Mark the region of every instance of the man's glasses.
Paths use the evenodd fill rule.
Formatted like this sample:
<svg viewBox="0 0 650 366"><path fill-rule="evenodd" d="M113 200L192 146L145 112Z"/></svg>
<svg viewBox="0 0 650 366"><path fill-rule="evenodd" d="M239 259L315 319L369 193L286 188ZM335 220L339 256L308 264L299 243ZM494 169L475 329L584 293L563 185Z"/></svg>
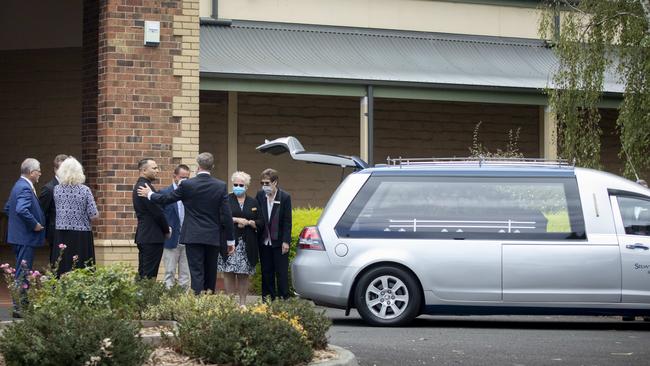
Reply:
<svg viewBox="0 0 650 366"><path fill-rule="evenodd" d="M233 183L233 187L245 187L245 185L243 184L239 184Z"/></svg>
<svg viewBox="0 0 650 366"><path fill-rule="evenodd" d="M271 182L269 181L262 181L259 183L263 186L271 185Z"/></svg>

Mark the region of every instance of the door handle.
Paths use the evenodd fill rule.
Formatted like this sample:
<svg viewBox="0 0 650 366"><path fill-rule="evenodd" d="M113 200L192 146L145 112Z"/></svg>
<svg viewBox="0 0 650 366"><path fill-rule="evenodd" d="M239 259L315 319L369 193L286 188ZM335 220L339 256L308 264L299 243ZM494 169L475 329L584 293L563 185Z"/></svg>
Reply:
<svg viewBox="0 0 650 366"><path fill-rule="evenodd" d="M643 244L639 243L634 243L636 244L630 244L626 245L626 248L629 249L638 249L649 250L650 248L647 246Z"/></svg>

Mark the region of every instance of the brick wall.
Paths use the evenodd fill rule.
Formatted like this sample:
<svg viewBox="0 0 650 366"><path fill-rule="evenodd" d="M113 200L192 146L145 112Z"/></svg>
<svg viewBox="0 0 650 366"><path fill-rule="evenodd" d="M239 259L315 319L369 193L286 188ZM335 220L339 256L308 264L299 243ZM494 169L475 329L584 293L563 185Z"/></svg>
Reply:
<svg viewBox="0 0 650 366"><path fill-rule="evenodd" d="M252 174L255 183L252 188L256 190L259 171L267 167L279 169L282 187L291 192L295 206L323 206L341 181L341 168L308 164L294 161L287 155L274 156L259 153L254 149L266 139L291 135L297 137L308 151L359 155L359 98L250 93L239 93L238 167ZM489 149L504 148L507 141L507 131L521 126L520 147L527 157L539 157L538 127L540 110L535 106L499 105L377 99L375 105L375 161L381 164L387 156L437 157L467 156L475 124L482 120L480 139ZM201 95L201 150L214 151L221 163L217 171L221 179L226 178L227 126L227 93L203 91Z"/></svg>
<svg viewBox="0 0 650 366"><path fill-rule="evenodd" d="M215 158L215 167L212 173L215 177L223 180L227 179L228 170L227 163L228 163L227 154L228 149L227 142L227 125L227 112L228 96L227 92L209 92L203 91L200 95L200 132L201 130L199 149L202 152L211 152Z"/></svg>
<svg viewBox="0 0 650 366"><path fill-rule="evenodd" d="M390 99L377 99L375 105L375 163L383 163L387 157L464 157L468 156L474 129L478 122L482 122L479 132L480 141L492 152L499 148L504 149L508 141L507 131L520 129L519 147L526 157L535 158L539 157L539 108L535 106L522 106L516 105L414 101Z"/></svg>
<svg viewBox="0 0 650 366"><path fill-rule="evenodd" d="M2 131L0 135L0 169L5 172L0 178L0 204L4 205L11 188L20 174L20 164L27 157L33 157L41 161L43 173L41 177L40 186L46 183L53 177L52 160L57 153L71 154L77 157L81 156L80 130L81 82L81 49L75 48L55 49L0 51L0 124ZM0 244L0 261L14 264L15 257L8 246ZM36 266L43 267L47 262L49 248L42 248L37 251Z"/></svg>
<svg viewBox="0 0 650 366"><path fill-rule="evenodd" d="M96 250L98 263L128 262L137 264L137 252L133 240L136 224L132 203L132 188L138 176L137 163L141 158L150 157L156 160L161 169L160 181L155 186L162 187L171 183L171 172L176 164L193 162L198 150L198 0L167 1L155 0L111 0L100 3L97 13L97 96L96 147L92 145L93 132L91 112L87 114L90 124L84 137L88 144L88 165L96 160L96 180L92 183L95 187L101 218L96 228ZM143 46L145 20L160 21L160 44L155 47ZM84 43L92 51L92 16L94 11L91 4L85 8L85 20L89 25L84 31L89 41ZM90 73L85 80L90 94L94 83ZM92 66L91 56L85 61ZM87 109L92 111L92 102ZM93 149L97 150L93 160Z"/></svg>
<svg viewBox="0 0 650 366"><path fill-rule="evenodd" d="M33 157L41 161L43 173L41 183L45 183L53 177L52 160L56 154L65 153L81 157L80 130L81 82L81 50L77 48L59 49L0 51L0 125L2 129L0 136L0 169L5 172L0 178L0 200L4 201L8 197L9 191L20 174L20 164L26 157Z"/></svg>

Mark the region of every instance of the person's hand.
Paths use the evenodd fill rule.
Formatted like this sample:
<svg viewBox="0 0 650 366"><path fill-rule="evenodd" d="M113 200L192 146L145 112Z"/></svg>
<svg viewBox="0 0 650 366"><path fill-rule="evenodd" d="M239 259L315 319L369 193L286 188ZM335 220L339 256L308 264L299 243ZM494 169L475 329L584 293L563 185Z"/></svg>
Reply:
<svg viewBox="0 0 650 366"><path fill-rule="evenodd" d="M283 255L288 253L289 251L289 244L287 243L282 243L282 253Z"/></svg>
<svg viewBox="0 0 650 366"><path fill-rule="evenodd" d="M256 229L256 225L254 220L250 220L246 223L254 229Z"/></svg>
<svg viewBox="0 0 650 366"><path fill-rule="evenodd" d="M245 226L245 224L241 222L240 222L237 224L238 228L244 228Z"/></svg>
<svg viewBox="0 0 650 366"><path fill-rule="evenodd" d="M138 196L146 198L148 198L149 193L153 192L152 191L150 187L149 187L147 183L145 183L145 185L138 188L137 193L138 191Z"/></svg>
<svg viewBox="0 0 650 366"><path fill-rule="evenodd" d="M169 227L169 232L165 234L165 239L170 239L172 235L172 229L173 228Z"/></svg>
<svg viewBox="0 0 650 366"><path fill-rule="evenodd" d="M231 255L235 253L235 245L228 245L227 252L228 255Z"/></svg>
<svg viewBox="0 0 650 366"><path fill-rule="evenodd" d="M37 223L33 230L33 231L38 232L42 231L45 228L39 223Z"/></svg>

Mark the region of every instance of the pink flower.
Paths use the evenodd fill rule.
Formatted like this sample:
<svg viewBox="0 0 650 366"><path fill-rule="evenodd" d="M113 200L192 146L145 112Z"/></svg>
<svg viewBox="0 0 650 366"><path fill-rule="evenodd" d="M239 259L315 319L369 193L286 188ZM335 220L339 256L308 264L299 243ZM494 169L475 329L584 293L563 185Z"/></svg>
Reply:
<svg viewBox="0 0 650 366"><path fill-rule="evenodd" d="M10 267L11 266L7 263L3 263L5 264L0 265L0 269L6 269Z"/></svg>
<svg viewBox="0 0 650 366"><path fill-rule="evenodd" d="M78 255L75 255L72 257L73 261L76 261L74 262L78 261L79 257Z"/></svg>
<svg viewBox="0 0 650 366"><path fill-rule="evenodd" d="M27 283L23 283L22 286L23 289L28 289L29 285Z"/></svg>
<svg viewBox="0 0 650 366"><path fill-rule="evenodd" d="M27 265L27 261L26 260L22 260L21 263L22 266L26 266Z"/></svg>
<svg viewBox="0 0 650 366"><path fill-rule="evenodd" d="M64 244L64 243L60 243L58 246L59 249L64 249L68 247Z"/></svg>
<svg viewBox="0 0 650 366"><path fill-rule="evenodd" d="M30 274L34 277L38 277L41 276L41 273L37 270L34 271Z"/></svg>

